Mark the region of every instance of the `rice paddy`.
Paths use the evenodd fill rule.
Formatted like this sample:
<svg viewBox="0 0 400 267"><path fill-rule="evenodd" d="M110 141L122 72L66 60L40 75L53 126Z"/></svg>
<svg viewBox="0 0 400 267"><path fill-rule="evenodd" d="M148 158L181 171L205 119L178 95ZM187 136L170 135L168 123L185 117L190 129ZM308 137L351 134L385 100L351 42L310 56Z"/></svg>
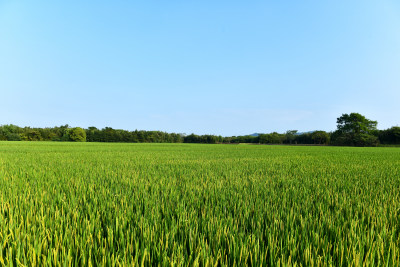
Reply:
<svg viewBox="0 0 400 267"><path fill-rule="evenodd" d="M0 142L0 266L130 266L134 265L185 266L364 266L400 266L400 148L313 147L301 146L166 144L65 143L53 142Z"/></svg>

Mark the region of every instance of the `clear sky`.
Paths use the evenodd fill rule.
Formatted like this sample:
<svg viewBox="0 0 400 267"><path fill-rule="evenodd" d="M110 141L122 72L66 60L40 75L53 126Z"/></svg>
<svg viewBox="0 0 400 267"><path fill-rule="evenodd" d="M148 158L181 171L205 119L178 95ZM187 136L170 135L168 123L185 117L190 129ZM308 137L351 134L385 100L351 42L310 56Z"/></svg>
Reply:
<svg viewBox="0 0 400 267"><path fill-rule="evenodd" d="M109 127L130 130L159 130L168 132L227 135L239 135L296 129L300 131L319 130L330 131L336 129L336 118L343 113L358 112L378 122L378 128L383 129L400 124L400 2L396 0L320 1L237 1L231 0L171 1L28 1L0 0L0 124L15 124L21 126L50 127L59 125Z"/></svg>

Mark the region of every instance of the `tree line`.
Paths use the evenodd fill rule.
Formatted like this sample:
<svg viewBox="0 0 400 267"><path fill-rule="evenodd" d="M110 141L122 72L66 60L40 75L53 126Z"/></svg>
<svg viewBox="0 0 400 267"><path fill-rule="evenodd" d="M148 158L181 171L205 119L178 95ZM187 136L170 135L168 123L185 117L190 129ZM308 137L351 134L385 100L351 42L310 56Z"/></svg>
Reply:
<svg viewBox="0 0 400 267"><path fill-rule="evenodd" d="M170 133L159 131L149 131L139 130L131 131L116 129L109 127L101 129L94 127L90 127L86 129L78 127L71 127L67 125L56 127L41 128L21 127L14 125L4 125L0 126L0 140L17 141L61 141L92 142L115 142L138 143L200 143L215 144L219 143L234 144L242 143L265 144L301 144L359 146L376 146L380 144L387 145L400 145L400 127L395 126L385 130L377 130L377 121L370 120L358 113L352 113L350 114L344 114L337 119L337 130L332 132L321 131L315 131L304 133L300 133L296 130L289 130L284 133L280 133L274 132L266 134L224 137L213 135L205 135Z"/></svg>

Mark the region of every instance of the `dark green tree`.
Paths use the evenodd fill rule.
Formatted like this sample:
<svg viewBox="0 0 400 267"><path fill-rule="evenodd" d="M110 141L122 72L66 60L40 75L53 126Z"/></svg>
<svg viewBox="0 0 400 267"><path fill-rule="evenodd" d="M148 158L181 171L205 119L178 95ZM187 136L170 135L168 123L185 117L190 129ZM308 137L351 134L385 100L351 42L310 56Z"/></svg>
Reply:
<svg viewBox="0 0 400 267"><path fill-rule="evenodd" d="M21 139L21 135L23 132L22 128L19 127L15 125L9 124L11 125L4 125L0 126L0 140L16 141L20 141Z"/></svg>
<svg viewBox="0 0 400 267"><path fill-rule="evenodd" d="M386 144L400 144L400 128L399 126L395 126L388 129L380 131L379 135L379 139L381 143Z"/></svg>
<svg viewBox="0 0 400 267"><path fill-rule="evenodd" d="M377 137L377 121L370 120L358 113L352 113L350 114L344 114L337 119L337 129L332 136L333 143L337 145L362 146L374 146L378 145L379 141Z"/></svg>
<svg viewBox="0 0 400 267"><path fill-rule="evenodd" d="M358 113L353 113L349 114L344 114L340 117L337 120L337 130L343 133L347 133L358 134L363 133L370 134L375 130L376 130L377 125L377 121L373 121L368 119L362 115Z"/></svg>
<svg viewBox="0 0 400 267"><path fill-rule="evenodd" d="M284 134L280 134L276 132L272 132L274 133L264 134L260 134L259 137L259 143L268 144L282 144L286 137Z"/></svg>
<svg viewBox="0 0 400 267"><path fill-rule="evenodd" d="M327 132L323 131L316 131L311 134L312 141L313 139L314 144L328 144L329 142L329 134Z"/></svg>
<svg viewBox="0 0 400 267"><path fill-rule="evenodd" d="M295 138L296 145L297 144L313 144L314 142L312 138L312 134L308 132L305 133L297 134Z"/></svg>
<svg viewBox="0 0 400 267"><path fill-rule="evenodd" d="M286 142L290 144L291 144L295 141L296 135L298 131L299 130L289 130L285 132L287 133L285 135L286 139Z"/></svg>

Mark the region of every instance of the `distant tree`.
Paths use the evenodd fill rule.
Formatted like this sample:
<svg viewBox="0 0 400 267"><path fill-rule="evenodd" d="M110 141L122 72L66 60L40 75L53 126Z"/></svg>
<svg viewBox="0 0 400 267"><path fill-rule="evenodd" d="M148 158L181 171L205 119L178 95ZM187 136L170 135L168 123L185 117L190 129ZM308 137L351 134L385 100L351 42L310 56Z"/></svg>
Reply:
<svg viewBox="0 0 400 267"><path fill-rule="evenodd" d="M21 135L16 133L9 133L7 136L7 140L10 141L21 141L22 139L21 140Z"/></svg>
<svg viewBox="0 0 400 267"><path fill-rule="evenodd" d="M233 137L223 137L223 141L221 142L226 143L232 143Z"/></svg>
<svg viewBox="0 0 400 267"><path fill-rule="evenodd" d="M285 135L286 139L286 142L290 144L292 144L295 140L296 135L298 131L299 130L289 130L285 132L287 133Z"/></svg>
<svg viewBox="0 0 400 267"><path fill-rule="evenodd" d="M259 143L263 144L267 144L269 141L268 134L259 134L258 139Z"/></svg>
<svg viewBox="0 0 400 267"><path fill-rule="evenodd" d="M286 137L284 134L280 134L276 132L272 132L274 133L264 134L260 134L258 139L259 141L259 143L270 144L282 144Z"/></svg>
<svg viewBox="0 0 400 267"><path fill-rule="evenodd" d="M9 124L11 125L4 125L0 126L0 140L17 141L21 140L21 135L23 132L23 130L19 127L15 125Z"/></svg>
<svg viewBox="0 0 400 267"><path fill-rule="evenodd" d="M337 130L343 133L350 133L355 134L364 133L369 134L373 131L376 130L377 125L377 121L373 121L368 119L362 115L358 113L353 113L349 114L344 114L340 117L337 120Z"/></svg>
<svg viewBox="0 0 400 267"><path fill-rule="evenodd" d="M56 127L55 127L51 130L54 132L55 136L52 137L52 141L68 141L69 139L68 135L69 125L67 124L62 126Z"/></svg>
<svg viewBox="0 0 400 267"><path fill-rule="evenodd" d="M41 128L37 129L40 133L43 140L48 141L55 140L59 139L57 135L54 130L54 128Z"/></svg>
<svg viewBox="0 0 400 267"><path fill-rule="evenodd" d="M311 135L312 141L313 139L314 144L328 144L329 142L329 134L327 132L323 131L314 131Z"/></svg>
<svg viewBox="0 0 400 267"><path fill-rule="evenodd" d="M379 135L379 139L381 143L386 144L400 144L400 127L396 126L395 126L388 129L380 131Z"/></svg>
<svg viewBox="0 0 400 267"><path fill-rule="evenodd" d="M199 136L194 134L194 133L191 134L184 137L184 142L187 143L200 143L200 138Z"/></svg>
<svg viewBox="0 0 400 267"><path fill-rule="evenodd" d="M312 134L308 132L307 133L303 133L296 135L295 140L296 143L299 144L313 144L314 142L312 138Z"/></svg>
<svg viewBox="0 0 400 267"><path fill-rule="evenodd" d="M176 143L180 143L183 142L183 138L184 138L182 134L179 134L173 133L171 134L170 134L172 141L172 142Z"/></svg>
<svg viewBox="0 0 400 267"><path fill-rule="evenodd" d="M204 135L202 139L203 139L203 143L206 143L213 144L217 143L218 138L216 137L218 136L210 135Z"/></svg>
<svg viewBox="0 0 400 267"><path fill-rule="evenodd" d="M36 130L31 130L27 132L22 135L22 139L28 141L41 141L42 139L40 132Z"/></svg>
<svg viewBox="0 0 400 267"><path fill-rule="evenodd" d="M333 143L339 145L362 146L376 146L379 142L377 136L377 121L373 121L368 119L362 115L358 113L353 113L349 114L344 114L337 119L337 130L332 135Z"/></svg>
<svg viewBox="0 0 400 267"><path fill-rule="evenodd" d="M75 127L68 130L69 141L80 142L86 142L86 134L85 130L79 127Z"/></svg>
<svg viewBox="0 0 400 267"><path fill-rule="evenodd" d="M144 131L141 130L137 132L137 139L139 143L144 142L146 142L145 134Z"/></svg>
<svg viewBox="0 0 400 267"><path fill-rule="evenodd" d="M86 141L89 142L94 142L98 141L97 138L96 138L99 131L97 128L92 126L87 129L86 130Z"/></svg>

